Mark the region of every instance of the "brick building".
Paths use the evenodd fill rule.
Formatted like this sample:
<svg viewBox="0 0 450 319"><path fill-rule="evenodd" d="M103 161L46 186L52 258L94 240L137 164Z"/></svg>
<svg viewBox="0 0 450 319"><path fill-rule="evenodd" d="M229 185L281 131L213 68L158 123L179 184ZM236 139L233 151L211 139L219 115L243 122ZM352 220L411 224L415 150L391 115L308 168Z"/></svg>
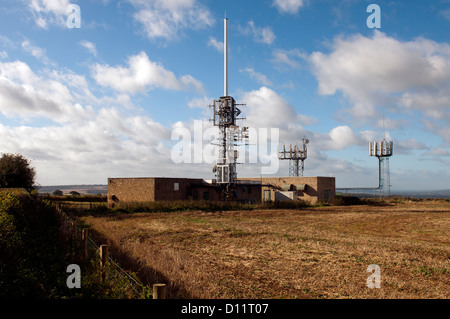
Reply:
<svg viewBox="0 0 450 319"><path fill-rule="evenodd" d="M207 181L202 179L182 178L148 177L143 178L108 178L108 205L113 206L120 203L185 200L202 200L219 201L225 199L221 187L211 181ZM273 201L286 199L295 200L303 200L313 204L319 201L332 201L335 197L335 177L264 177L262 178L239 178L234 191L231 195L231 199L236 201L247 202Z"/></svg>
<svg viewBox="0 0 450 319"><path fill-rule="evenodd" d="M202 179L178 178L152 177L144 178L108 178L108 204L112 205L120 203L129 202L171 201L180 200L204 200L219 201L225 199L220 187L210 181L206 181ZM259 202L261 199L261 184L248 181L237 185L232 195L232 199L236 201L249 202Z"/></svg>

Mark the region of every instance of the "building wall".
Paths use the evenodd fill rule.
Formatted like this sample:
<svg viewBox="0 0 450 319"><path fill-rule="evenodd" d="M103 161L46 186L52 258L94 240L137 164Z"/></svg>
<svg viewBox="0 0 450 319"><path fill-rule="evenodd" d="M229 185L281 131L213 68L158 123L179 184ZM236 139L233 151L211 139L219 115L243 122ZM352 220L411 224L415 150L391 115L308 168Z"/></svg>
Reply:
<svg viewBox="0 0 450 319"><path fill-rule="evenodd" d="M159 200L163 201L182 200L203 200L218 201L224 199L218 188L210 185L204 184L202 179L172 178L108 178L108 203L110 206L123 202L146 202ZM256 202L267 200L275 201L275 193L291 187L291 190L297 190L297 199L306 201L313 204L319 201L334 200L335 196L335 177L264 177L262 178L239 178L240 181L253 181L262 183L248 184L242 185L237 183L236 194L232 199L237 201ZM307 185L303 191L295 188L298 185Z"/></svg>
<svg viewBox="0 0 450 319"><path fill-rule="evenodd" d="M161 201L192 200L204 200L215 201L224 200L224 194L220 192L220 189L204 183L202 179L172 178L108 178L108 205L112 206L121 202L138 202ZM251 202L259 202L261 199L261 185L237 185L236 192L236 196L232 200Z"/></svg>
<svg viewBox="0 0 450 319"><path fill-rule="evenodd" d="M261 185L259 184L237 184L236 187L236 194L233 198L233 200L247 202L255 203L261 201Z"/></svg>
<svg viewBox="0 0 450 319"><path fill-rule="evenodd" d="M334 201L335 199L335 178L333 177L317 177L318 181L318 186L319 194L318 198L319 200L328 201Z"/></svg>
<svg viewBox="0 0 450 319"><path fill-rule="evenodd" d="M107 196L109 205L116 203L117 204L121 202L136 202L155 201L155 178L108 178L108 191Z"/></svg>
<svg viewBox="0 0 450 319"><path fill-rule="evenodd" d="M108 178L108 203L131 202L146 202L160 200L183 200L188 199L192 192L189 186L194 183L201 183L202 179L169 178L160 178L150 177L148 178Z"/></svg>
<svg viewBox="0 0 450 319"><path fill-rule="evenodd" d="M305 191L297 190L297 199L306 201L306 202L314 204L319 201L334 200L335 196L335 177L264 177L262 178L238 178L241 180L260 181L262 185L261 194L261 200L275 200L275 193L284 190L289 190L285 187L300 185L301 184L306 184ZM295 188L290 189L295 191Z"/></svg>
<svg viewBox="0 0 450 319"><path fill-rule="evenodd" d="M230 194L230 200L245 202L251 202L253 203L261 201L261 185L236 185L235 192L234 194ZM219 187L203 186L196 186L194 189L194 200L200 200L221 201L225 200L225 193L221 192Z"/></svg>
<svg viewBox="0 0 450 319"><path fill-rule="evenodd" d="M168 201L181 200L185 200L189 199L193 197L193 184L202 184L202 179L171 178L155 178L155 193L154 200Z"/></svg>

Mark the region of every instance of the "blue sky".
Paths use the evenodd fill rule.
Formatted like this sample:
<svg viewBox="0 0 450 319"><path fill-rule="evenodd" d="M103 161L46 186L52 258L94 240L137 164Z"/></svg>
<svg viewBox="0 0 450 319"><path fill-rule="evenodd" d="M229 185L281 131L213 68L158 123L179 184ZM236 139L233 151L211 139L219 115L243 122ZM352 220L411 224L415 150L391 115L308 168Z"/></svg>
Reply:
<svg viewBox="0 0 450 319"><path fill-rule="evenodd" d="M309 176L335 176L337 187L377 186L378 161L368 155L368 141L383 139L382 123L385 116L385 136L394 141L394 155L390 160L392 190L450 189L450 1L276 0L227 1L215 0L20 0L3 0L0 7L0 153L23 153L37 170L37 182L42 185L79 184L105 184L108 177L160 176L213 178L210 163L175 164L171 158L171 151L176 141L170 140L175 128L185 127L193 131L195 120L204 120L204 128L208 127L209 103L223 95L223 17L229 18L229 94L245 105L242 110L247 119L241 125L256 128L279 128L279 144L296 143L306 136L310 141L304 175ZM370 14L366 10L371 3L379 5L381 12L381 28L368 28L366 21ZM238 177L259 176L264 163L247 163L238 167ZM72 11L66 11L72 3L80 7L81 28L70 28L67 23ZM288 175L287 162L281 162L276 176Z"/></svg>

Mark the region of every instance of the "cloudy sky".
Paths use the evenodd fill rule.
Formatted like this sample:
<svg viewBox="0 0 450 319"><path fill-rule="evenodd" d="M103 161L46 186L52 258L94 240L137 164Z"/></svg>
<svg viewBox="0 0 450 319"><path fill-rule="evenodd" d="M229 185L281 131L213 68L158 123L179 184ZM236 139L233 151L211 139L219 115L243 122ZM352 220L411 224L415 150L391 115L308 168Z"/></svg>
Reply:
<svg viewBox="0 0 450 319"><path fill-rule="evenodd" d="M378 160L369 156L368 142L385 138L394 140L394 155L390 160L392 190L450 189L450 1L278 0L119 0L2 0L0 11L0 152L21 154L30 159L37 172L37 182L41 185L84 184L106 184L107 177L131 177L156 176L213 178L210 163L175 164L170 155L177 140L171 138L178 127L194 131L194 123L202 122L205 130L210 126L208 104L223 95L223 20L225 13L229 20L229 94L245 105L241 108L247 120L241 124L258 130L278 128L280 144L296 143L306 136L310 141L304 176L335 176L337 187L377 186ZM238 165L238 177L259 176L265 163L261 162ZM379 4L381 28L369 28L367 6L372 3ZM288 162L281 162L276 176L288 176Z"/></svg>

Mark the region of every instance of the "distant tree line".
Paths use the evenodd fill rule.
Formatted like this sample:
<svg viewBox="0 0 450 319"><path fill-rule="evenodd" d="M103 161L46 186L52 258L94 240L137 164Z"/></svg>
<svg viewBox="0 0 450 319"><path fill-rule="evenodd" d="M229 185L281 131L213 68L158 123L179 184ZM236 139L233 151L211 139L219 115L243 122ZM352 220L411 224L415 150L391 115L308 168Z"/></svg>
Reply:
<svg viewBox="0 0 450 319"><path fill-rule="evenodd" d="M63 191L59 190L55 190L52 194L56 196L62 196L64 195ZM80 192L72 191L68 193L69 195L74 196L81 196Z"/></svg>

